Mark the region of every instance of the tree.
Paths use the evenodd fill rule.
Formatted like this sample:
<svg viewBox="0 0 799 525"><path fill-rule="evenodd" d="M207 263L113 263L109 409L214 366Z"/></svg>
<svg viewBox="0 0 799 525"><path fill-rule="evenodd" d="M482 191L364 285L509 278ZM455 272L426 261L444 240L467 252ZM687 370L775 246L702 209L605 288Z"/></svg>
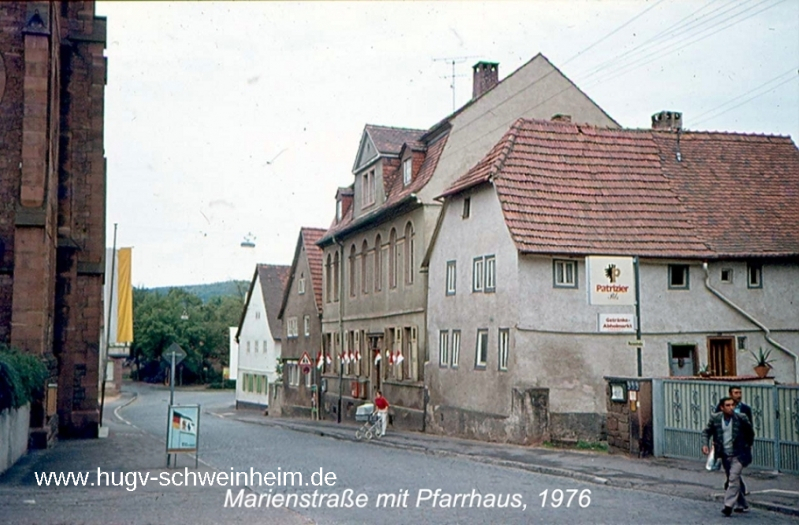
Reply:
<svg viewBox="0 0 799 525"><path fill-rule="evenodd" d="M213 297L205 303L196 295L174 287L164 294L151 290L136 288L134 292L134 338L132 350L137 363L137 379L155 382L162 381L168 372L167 364L161 359L162 353L173 343L178 343L188 354L181 364L184 383L210 382L217 379L214 365L226 364L228 352L228 327L237 324L243 308L242 299L233 296Z"/></svg>

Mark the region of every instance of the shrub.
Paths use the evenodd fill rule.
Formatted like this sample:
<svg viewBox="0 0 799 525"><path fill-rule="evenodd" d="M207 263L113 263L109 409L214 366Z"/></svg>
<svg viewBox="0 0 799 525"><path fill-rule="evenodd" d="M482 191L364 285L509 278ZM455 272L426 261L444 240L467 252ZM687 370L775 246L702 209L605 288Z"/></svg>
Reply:
<svg viewBox="0 0 799 525"><path fill-rule="evenodd" d="M33 355L25 353L0 343L0 411L10 408L19 408L34 399L41 398L45 382L49 376L47 367L41 359Z"/></svg>

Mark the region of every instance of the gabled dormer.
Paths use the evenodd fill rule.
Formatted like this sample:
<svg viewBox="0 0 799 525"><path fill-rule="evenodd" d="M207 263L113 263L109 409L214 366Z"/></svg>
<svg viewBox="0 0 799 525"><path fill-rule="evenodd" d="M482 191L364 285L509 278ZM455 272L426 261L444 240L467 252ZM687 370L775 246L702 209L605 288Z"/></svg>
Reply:
<svg viewBox="0 0 799 525"><path fill-rule="evenodd" d="M421 167L425 159L426 147L424 143L416 141L404 143L399 155L400 161L400 174L402 182L402 187L406 187L412 184L418 175Z"/></svg>
<svg viewBox="0 0 799 525"><path fill-rule="evenodd" d="M352 206L353 196L353 186L338 188L336 195L336 210L335 223L338 224L346 217Z"/></svg>
<svg viewBox="0 0 799 525"><path fill-rule="evenodd" d="M353 218L357 218L378 208L385 202L389 188L398 169L401 150L406 143L417 143L418 139L424 134L424 130L420 130L370 125L365 125L353 169L354 181Z"/></svg>

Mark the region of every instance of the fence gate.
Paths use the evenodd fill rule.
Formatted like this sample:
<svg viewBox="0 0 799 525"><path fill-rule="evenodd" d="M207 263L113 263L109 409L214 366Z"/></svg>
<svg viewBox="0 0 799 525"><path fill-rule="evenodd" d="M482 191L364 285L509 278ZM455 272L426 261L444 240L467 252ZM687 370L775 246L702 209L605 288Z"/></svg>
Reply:
<svg viewBox="0 0 799 525"><path fill-rule="evenodd" d="M702 443L701 434L709 418L721 398L727 396L730 382L653 379L653 431L655 455L700 460ZM743 401L751 407L753 415L753 425L756 435L752 466L799 474L799 386L747 385L742 386Z"/></svg>

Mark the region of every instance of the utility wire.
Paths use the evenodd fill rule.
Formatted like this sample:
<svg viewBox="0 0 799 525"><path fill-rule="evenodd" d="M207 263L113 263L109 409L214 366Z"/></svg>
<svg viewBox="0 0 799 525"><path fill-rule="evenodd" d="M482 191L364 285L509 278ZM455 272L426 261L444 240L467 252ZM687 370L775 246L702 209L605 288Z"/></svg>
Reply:
<svg viewBox="0 0 799 525"><path fill-rule="evenodd" d="M796 77L786 79L769 89L760 93L756 94L749 98L739 103L716 114L703 119L698 120L693 124L696 125L705 122L711 121L716 118L732 110L744 105L761 96L774 91L779 87L787 83L798 80ZM719 108L727 104L725 103ZM701 115L709 113L707 112Z"/></svg>
<svg viewBox="0 0 799 525"><path fill-rule="evenodd" d="M735 20L736 17L767 2L769 0L764 0L745 10L730 16L697 33L698 38L694 38L685 43L679 42L676 44L683 44L673 48L674 44L668 45L656 51L654 51L627 64L616 67L615 71L611 69L606 77L601 77L587 84L587 87L595 86L623 75L648 64L672 54L682 49L712 36L732 26L749 19L762 12L774 7L786 0L781 0L760 10L753 13L746 17ZM732 22L711 33L702 34L730 20L734 20Z"/></svg>
<svg viewBox="0 0 799 525"><path fill-rule="evenodd" d="M685 20L695 15L718 0L712 0L695 11L674 24L656 34L637 46L619 55L610 58L599 64L586 72L586 78L591 76L606 68L609 64L640 52L654 44L670 31L674 29L678 29ZM697 21L708 15L704 15L694 20Z"/></svg>

